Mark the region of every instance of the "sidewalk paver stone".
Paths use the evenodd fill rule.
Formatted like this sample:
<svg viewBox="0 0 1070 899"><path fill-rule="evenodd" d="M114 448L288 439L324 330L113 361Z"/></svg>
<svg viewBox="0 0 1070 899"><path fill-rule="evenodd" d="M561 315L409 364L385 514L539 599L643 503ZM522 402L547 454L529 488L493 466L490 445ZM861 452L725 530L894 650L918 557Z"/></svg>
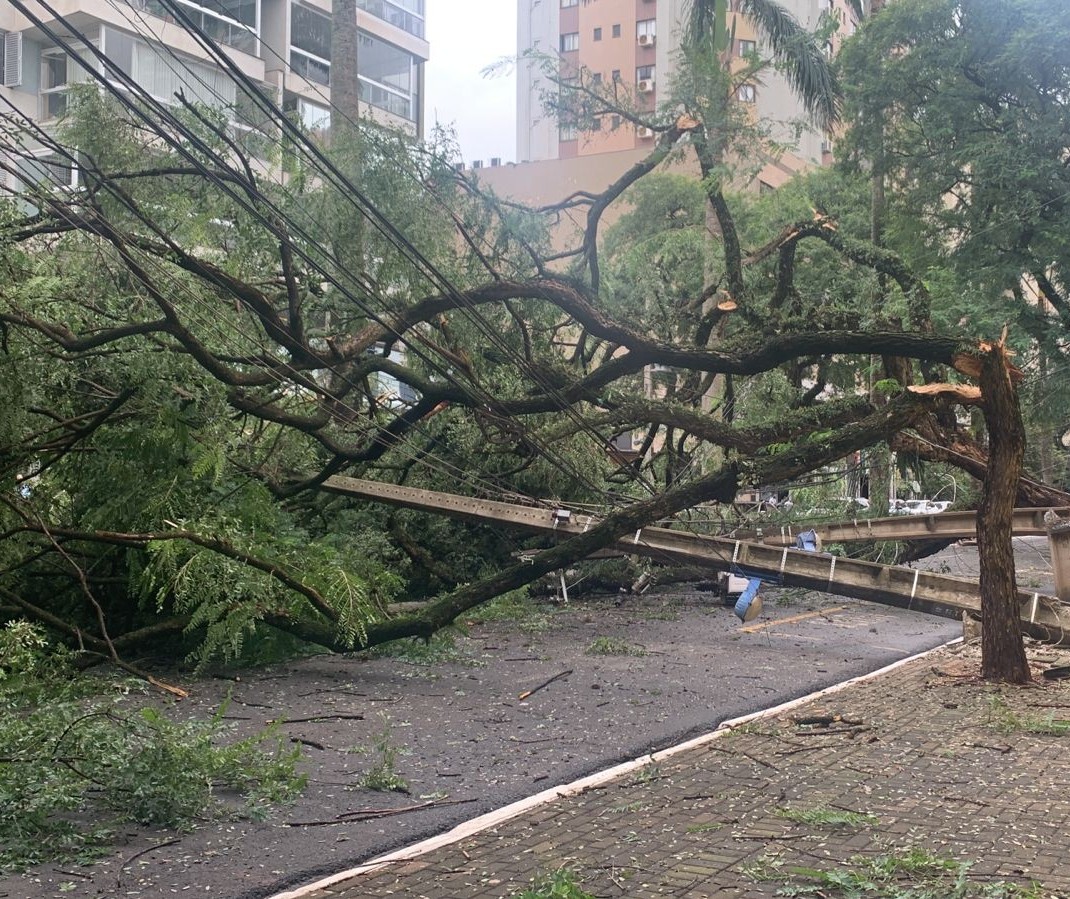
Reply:
<svg viewBox="0 0 1070 899"><path fill-rule="evenodd" d="M769 899L786 884L792 864L831 869L858 857L871 857L918 848L971 863L971 877L1040 883L1045 899L1070 899L1070 738L1031 733L1012 722L1070 714L1070 684L1058 682L1018 690L987 685L962 673L976 668L978 648L971 645L943 650L730 733L575 796L558 800L454 844L440 847L414 861L393 863L311 895L310 899L372 899L389 896L435 899L508 899L528 885L535 874L570 866L586 889L598 897L725 897L729 899ZM801 823L784 815L786 809L859 813L876 819L847 825ZM838 714L842 719L826 729L797 725L796 718ZM1046 648L1033 651L1049 664L1070 662L1070 653Z"/></svg>

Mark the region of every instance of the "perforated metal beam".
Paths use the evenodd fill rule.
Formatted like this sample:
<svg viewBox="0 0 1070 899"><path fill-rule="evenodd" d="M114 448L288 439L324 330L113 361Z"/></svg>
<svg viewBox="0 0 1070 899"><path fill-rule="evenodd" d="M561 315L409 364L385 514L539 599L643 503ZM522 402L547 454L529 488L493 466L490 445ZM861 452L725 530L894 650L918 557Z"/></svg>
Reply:
<svg viewBox="0 0 1070 899"><path fill-rule="evenodd" d="M976 537L976 512L962 512L946 512L930 515L909 515L847 521L777 526L755 529L739 529L731 533L730 537L777 546L795 546L795 535L804 530L815 530L825 544L857 541L904 541L934 539L960 539ZM1022 508L1015 510L1012 523L1013 533L1017 536L1046 536L1045 515L1053 510L1062 517L1070 516L1070 509Z"/></svg>
<svg viewBox="0 0 1070 899"><path fill-rule="evenodd" d="M737 572L790 586L797 586L874 602L954 617L963 611L980 612L979 586L975 580L803 551L739 539L707 536L650 526L615 542L622 551L662 561L670 560L702 565L711 569ZM493 522L538 532L555 532L565 536L580 534L598 523L597 517L582 512L506 503L339 476L325 480L322 490L471 521ZM1039 638L1058 641L1070 633L1070 608L1056 597L1019 590L1023 630Z"/></svg>

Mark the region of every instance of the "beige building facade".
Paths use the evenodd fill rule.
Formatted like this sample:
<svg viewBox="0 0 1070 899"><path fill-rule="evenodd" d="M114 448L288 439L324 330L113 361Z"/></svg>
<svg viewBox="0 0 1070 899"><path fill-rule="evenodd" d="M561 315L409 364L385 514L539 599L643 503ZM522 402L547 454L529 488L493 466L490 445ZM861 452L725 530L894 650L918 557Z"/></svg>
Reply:
<svg viewBox="0 0 1070 899"><path fill-rule="evenodd" d="M686 0L518 0L517 160L527 162L603 154L654 146L654 135L611 117L602 117L597 130L581 131L562 125L544 107L543 99L558 90L533 54L546 58L558 57L561 73L585 70L591 78L604 84L622 82L643 110L655 111L665 104L675 72L682 28L689 4ZM756 83L741 85L738 100L753 107L753 115L771 130L773 139L789 146L802 163L819 164L827 160L832 148L829 136L811 127L798 128L805 120L805 112L782 75L768 69ZM824 16L835 15L842 24L826 48L831 55L842 36L852 33L857 24L846 0L780 0L781 4L807 29L816 29ZM734 38L730 53L741 62L752 53L767 54L768 50L752 23L737 11L735 0L729 0Z"/></svg>

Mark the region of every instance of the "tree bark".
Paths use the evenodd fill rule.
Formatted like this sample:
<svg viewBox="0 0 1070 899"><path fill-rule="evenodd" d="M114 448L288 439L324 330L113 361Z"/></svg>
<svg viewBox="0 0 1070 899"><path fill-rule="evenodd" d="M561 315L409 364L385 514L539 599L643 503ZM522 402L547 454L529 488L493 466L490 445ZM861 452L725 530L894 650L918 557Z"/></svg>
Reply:
<svg viewBox="0 0 1070 899"><path fill-rule="evenodd" d="M331 101L336 114L332 116L332 133L338 137L355 128L360 116L360 86L358 74L358 36L356 0L332 0L332 52L330 81Z"/></svg>
<svg viewBox="0 0 1070 899"><path fill-rule="evenodd" d="M1022 471L1025 447L1025 431L1017 394L1011 380L1006 349L1002 341L983 353L980 378L990 447L990 457L983 485L977 520L982 622L982 678L1019 684L1032 681L1020 625L1011 527L1019 477Z"/></svg>

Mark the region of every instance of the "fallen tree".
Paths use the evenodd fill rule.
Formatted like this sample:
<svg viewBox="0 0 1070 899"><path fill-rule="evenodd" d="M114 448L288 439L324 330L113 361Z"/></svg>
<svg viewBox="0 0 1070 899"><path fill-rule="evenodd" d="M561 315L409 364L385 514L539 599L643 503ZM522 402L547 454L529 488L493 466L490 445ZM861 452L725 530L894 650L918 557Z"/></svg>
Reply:
<svg viewBox="0 0 1070 899"><path fill-rule="evenodd" d="M122 91L102 77L101 90L72 91L70 117L59 139L27 123L4 137L5 166L37 211L12 203L0 222L2 370L10 411L3 437L5 614L32 617L104 657L182 627L199 661L239 656L247 637L266 625L343 652L405 637L428 637L480 603L584 558L622 535L702 503L732 503L740 489L785 483L879 442L927 441L956 465L953 407L962 397L903 389L984 371L985 349L974 336L934 332L928 288L900 255L846 235L827 213L790 225L749 252L713 156L705 157L704 199L714 211L722 239L696 290L663 314L659 302L626 309L606 284L600 227L605 210L688 144L705 154L725 112L698 88L679 97L687 112L654 122L659 137L649 156L600 194L580 195L535 214L484 195L440 155L368 126L352 134L364 181L354 186L332 156L260 95L247 96L285 140L289 180L267 178L218 112L187 104L164 106L131 82ZM316 492L327 477L342 472L483 495L525 495L601 504L605 511L597 527L512 565L506 535L397 519ZM888 283L888 314L871 315L860 291L844 309L828 310L806 292L831 268L845 281ZM421 567L454 584L416 611L390 618L388 609ZM587 212L579 247L556 253L537 221L566 209ZM740 411L712 387L727 383L735 394L763 378L780 380L784 395L772 409ZM82 189L74 193L26 176L41 147L80 170ZM341 196L347 216L362 218L359 251L337 252L328 234ZM891 385L880 398L854 395L870 358L881 358ZM616 434L642 431L645 451L632 460L606 450ZM1008 398L993 396L989 419L1000 428ZM1002 581L989 600L1009 610L1014 598ZM831 369L842 369L839 396L824 391ZM987 471L979 448L969 460L974 474ZM702 76L720 91L725 73Z"/></svg>

